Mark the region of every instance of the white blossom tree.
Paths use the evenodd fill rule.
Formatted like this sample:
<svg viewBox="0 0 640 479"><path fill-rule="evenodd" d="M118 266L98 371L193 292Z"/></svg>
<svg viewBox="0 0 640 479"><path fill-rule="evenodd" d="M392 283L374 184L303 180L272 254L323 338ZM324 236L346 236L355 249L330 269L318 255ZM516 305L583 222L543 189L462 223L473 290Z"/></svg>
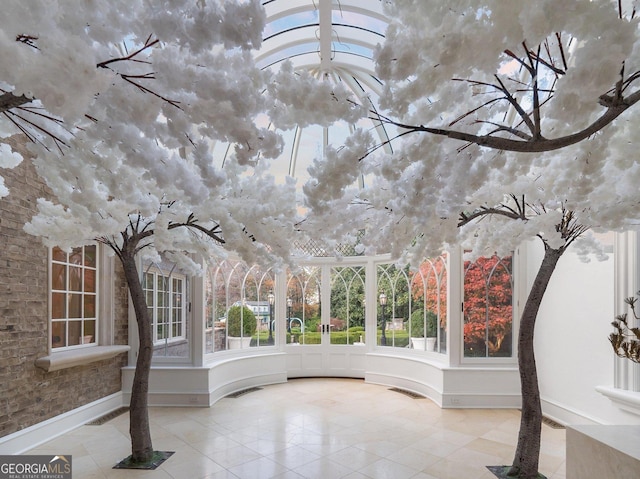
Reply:
<svg viewBox="0 0 640 479"><path fill-rule="evenodd" d="M599 250L587 231L632 228L638 224L637 189L639 174L634 130L640 123L637 103L640 99L640 44L634 6L631 2L587 1L552 2L543 0L517 2L400 0L384 4L392 21L376 54L377 71L386 88L371 118L397 133L386 145L375 141L368 131L358 131L342 146L313 163L313 179L304 186L310 215L305 227L333 237L353 236L356 230L366 230L362 245L368 252L388 252L407 261L419 262L422 256L461 246L477 255L510 252L525 240L539 238L545 254L519 321L518 355L523 401L520 432L514 462L502 474L525 479L537 478L542 415L533 344L535 322L543 296L560 257L573 243L584 252ZM361 173L369 179L368 188L352 189L350 180ZM382 153L382 146L394 148L392 153Z"/></svg>
<svg viewBox="0 0 640 479"><path fill-rule="evenodd" d="M131 464L146 463L154 460L147 409L148 381L153 347L148 314L136 260L142 255L153 258L164 252L182 267L196 273L201 269L191 254L222 255L232 249L248 262L279 263L287 262L297 213L293 179L278 183L268 170L268 159L280 155L283 141L269 121L286 128L296 123L324 123L342 117L359 117L362 113L347 99L347 90L320 83L307 75L294 75L289 64L276 73L256 69L251 50L260 46L265 17L259 0L175 0L170 2L122 1L76 3L46 0L29 2L11 1L3 6L3 28L0 32L0 114L0 138L21 132L30 143L36 168L55 196L55 201L39 199L37 216L25 226L27 232L42 237L46 245L68 248L92 242L104 243L121 260L136 315L140 343L130 407ZM222 170L214 167L211 150L215 140L235 144L235 153ZM3 145L1 167L13 167L21 158ZM305 108L296 108L297 101L305 101Z"/></svg>

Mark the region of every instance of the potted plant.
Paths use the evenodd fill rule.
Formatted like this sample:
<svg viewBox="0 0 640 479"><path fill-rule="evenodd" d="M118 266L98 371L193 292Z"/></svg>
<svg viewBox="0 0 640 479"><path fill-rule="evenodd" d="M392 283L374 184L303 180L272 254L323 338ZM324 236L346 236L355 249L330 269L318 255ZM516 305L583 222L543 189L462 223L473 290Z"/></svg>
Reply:
<svg viewBox="0 0 640 479"><path fill-rule="evenodd" d="M245 306L232 306L228 311L226 320L227 326L227 340L229 349L249 348L252 336L256 333L257 325L255 315L252 310Z"/></svg>
<svg viewBox="0 0 640 479"><path fill-rule="evenodd" d="M431 351L435 350L435 346L437 334L437 315L431 311L426 311L426 319L427 333L425 339L425 315L423 310L415 310L411 316L411 344L414 349Z"/></svg>

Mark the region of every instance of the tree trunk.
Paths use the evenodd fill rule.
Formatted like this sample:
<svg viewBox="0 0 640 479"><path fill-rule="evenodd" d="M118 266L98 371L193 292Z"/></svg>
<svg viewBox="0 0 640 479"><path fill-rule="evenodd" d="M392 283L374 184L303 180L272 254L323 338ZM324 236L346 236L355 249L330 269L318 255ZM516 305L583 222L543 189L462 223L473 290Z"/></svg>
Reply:
<svg viewBox="0 0 640 479"><path fill-rule="evenodd" d="M513 463L507 475L521 479L534 479L538 477L538 469L540 449L542 414L534 350L534 329L539 308L545 292L558 261L565 249L553 249L546 246L543 260L532 286L521 318L518 343L518 363L521 382L522 404L521 420L517 447Z"/></svg>
<svg viewBox="0 0 640 479"><path fill-rule="evenodd" d="M139 341L139 349L132 389L130 404L130 433L132 445L132 463L150 462L153 452L148 413L148 390L149 376L153 351L150 321L146 302L136 264L135 255L125 246L121 252L120 258L123 265L126 280L132 300L138 327Z"/></svg>

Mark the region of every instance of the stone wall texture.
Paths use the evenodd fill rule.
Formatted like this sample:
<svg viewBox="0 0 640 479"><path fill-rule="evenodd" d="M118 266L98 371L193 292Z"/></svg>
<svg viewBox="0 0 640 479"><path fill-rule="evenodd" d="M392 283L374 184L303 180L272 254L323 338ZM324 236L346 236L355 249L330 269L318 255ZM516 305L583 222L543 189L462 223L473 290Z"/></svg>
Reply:
<svg viewBox="0 0 640 479"><path fill-rule="evenodd" d="M17 168L0 171L11 194L0 201L0 437L8 435L121 390L121 367L126 364L127 355L123 354L111 359L51 372L47 372L35 366L36 359L48 355L49 322L48 317L48 251L38 239L25 233L22 226L36 213L36 200L41 197L51 197L50 192L39 177L26 152L24 137L17 136L10 139L8 143L23 154L24 160ZM104 280L114 280L115 299L114 322L115 344L127 344L127 290L120 264L116 263L116 277Z"/></svg>

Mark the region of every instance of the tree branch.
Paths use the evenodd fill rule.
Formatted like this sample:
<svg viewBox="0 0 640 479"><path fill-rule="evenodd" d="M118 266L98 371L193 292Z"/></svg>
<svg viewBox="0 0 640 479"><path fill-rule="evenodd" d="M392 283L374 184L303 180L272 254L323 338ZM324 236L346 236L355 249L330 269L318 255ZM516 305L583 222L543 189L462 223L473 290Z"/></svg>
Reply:
<svg viewBox="0 0 640 479"><path fill-rule="evenodd" d="M13 108L15 108L30 102L34 100L24 95L17 96L10 92L4 92L0 97L0 113L3 113Z"/></svg>
<svg viewBox="0 0 640 479"><path fill-rule="evenodd" d="M487 135L478 135L461 131L429 127L421 125L409 125L380 116L377 120L407 130L402 134L424 132L476 144L480 146L498 150L535 153L557 150L577 143L593 135L612 122L625 111L640 100L640 91L637 91L627 97L619 100L607 95L601 95L599 103L606 108L605 112L590 125L578 132L558 138L550 139L541 137L523 141Z"/></svg>

